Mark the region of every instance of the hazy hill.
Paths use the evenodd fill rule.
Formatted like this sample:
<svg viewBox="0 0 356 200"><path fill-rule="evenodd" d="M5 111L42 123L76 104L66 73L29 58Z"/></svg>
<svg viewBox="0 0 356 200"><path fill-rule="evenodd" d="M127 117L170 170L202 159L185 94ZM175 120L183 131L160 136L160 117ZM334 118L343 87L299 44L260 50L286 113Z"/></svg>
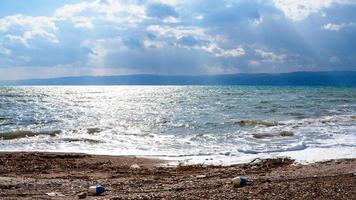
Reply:
<svg viewBox="0 0 356 200"><path fill-rule="evenodd" d="M356 86L356 71L331 71L329 72L299 72L275 74L242 74L220 75L183 76L157 75L132 75L110 76L100 76L96 77L92 76L72 77L55 78L47 79L37 79L13 81L1 82L2 85L268 85L291 86Z"/></svg>

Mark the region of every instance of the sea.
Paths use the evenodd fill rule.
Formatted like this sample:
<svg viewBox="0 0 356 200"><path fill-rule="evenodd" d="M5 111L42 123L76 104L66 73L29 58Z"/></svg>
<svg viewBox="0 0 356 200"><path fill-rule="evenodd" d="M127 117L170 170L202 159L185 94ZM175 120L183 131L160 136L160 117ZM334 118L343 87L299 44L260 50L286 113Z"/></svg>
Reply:
<svg viewBox="0 0 356 200"><path fill-rule="evenodd" d="M289 157L303 163L340 158L356 158L356 88L324 87L250 86L20 86L8 87L2 86L0 90L0 151L76 152L103 155L125 155L166 159L174 162L190 164L217 164L221 165L248 162L258 158L281 157Z"/></svg>

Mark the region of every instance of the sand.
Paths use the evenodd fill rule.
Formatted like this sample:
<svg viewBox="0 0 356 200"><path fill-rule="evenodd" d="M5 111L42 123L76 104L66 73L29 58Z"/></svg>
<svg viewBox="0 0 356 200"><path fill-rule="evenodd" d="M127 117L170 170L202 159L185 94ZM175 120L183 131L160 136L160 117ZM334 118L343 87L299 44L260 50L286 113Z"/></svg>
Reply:
<svg viewBox="0 0 356 200"><path fill-rule="evenodd" d="M132 157L114 156L101 156L81 154L62 153L2 152L0 156L0 199L78 199L78 193L86 191L89 186L102 183L108 190L101 196L89 196L85 199L216 199L356 199L356 159L345 159L333 160L305 165L296 164L291 159L278 159L256 160L251 163L228 166L207 166L203 165L168 167L163 167L166 161ZM230 182L232 178L240 175L247 176L248 184L243 187L234 187ZM135 164L141 167L138 168L129 167Z"/></svg>

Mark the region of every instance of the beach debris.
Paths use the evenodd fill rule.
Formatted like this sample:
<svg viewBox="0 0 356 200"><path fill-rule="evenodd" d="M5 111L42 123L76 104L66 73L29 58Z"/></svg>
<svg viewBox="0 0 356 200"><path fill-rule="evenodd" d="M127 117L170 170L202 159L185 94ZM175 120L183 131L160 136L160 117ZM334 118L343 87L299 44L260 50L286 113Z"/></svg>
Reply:
<svg viewBox="0 0 356 200"><path fill-rule="evenodd" d="M243 176L238 176L234 178L231 180L231 184L232 183L234 187L242 187L247 185L247 178Z"/></svg>
<svg viewBox="0 0 356 200"><path fill-rule="evenodd" d="M83 199L87 197L88 193L87 195L87 192L80 192L82 193L78 193L77 195L79 199Z"/></svg>
<svg viewBox="0 0 356 200"><path fill-rule="evenodd" d="M294 160L287 157L279 157L275 158L259 159L255 159L253 160L249 163L250 167L256 166L258 169L265 168L277 168L290 165L294 163Z"/></svg>
<svg viewBox="0 0 356 200"><path fill-rule="evenodd" d="M88 194L92 196L98 196L105 192L105 187L99 184L95 186L90 186L88 190Z"/></svg>
<svg viewBox="0 0 356 200"><path fill-rule="evenodd" d="M138 164L134 164L130 166L130 169L135 170L141 169L141 168Z"/></svg>
<svg viewBox="0 0 356 200"><path fill-rule="evenodd" d="M58 192L50 192L45 194L47 194L47 195L52 197L59 196L63 197L64 195L62 193Z"/></svg>

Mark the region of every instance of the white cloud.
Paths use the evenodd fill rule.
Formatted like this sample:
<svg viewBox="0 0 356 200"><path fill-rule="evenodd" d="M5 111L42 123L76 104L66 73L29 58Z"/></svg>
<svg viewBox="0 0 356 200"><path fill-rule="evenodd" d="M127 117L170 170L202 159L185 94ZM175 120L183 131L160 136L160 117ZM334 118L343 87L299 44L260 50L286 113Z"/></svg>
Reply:
<svg viewBox="0 0 356 200"><path fill-rule="evenodd" d="M173 37L177 39L181 38L185 36L193 36L201 39L205 39L210 38L206 33L205 35L204 29L196 27L175 27L165 26L155 25L151 25L147 27L147 29L148 31L159 34L160 36L169 37Z"/></svg>
<svg viewBox="0 0 356 200"><path fill-rule="evenodd" d="M107 0L107 3L101 3L99 7L98 8L98 12L105 14L105 16L104 20L106 20L114 22L123 22L133 24L142 22L143 20L147 18L145 7L144 5L140 4L129 3L129 1Z"/></svg>
<svg viewBox="0 0 356 200"><path fill-rule="evenodd" d="M84 1L79 3L66 5L55 10L53 16L39 16L13 15L0 18L0 33L4 33L4 37L9 42L21 44L29 48L31 47L31 40L38 38L42 38L53 43L60 43L56 35L58 28L56 24L61 21L67 21L72 23L75 28L83 28L94 29L94 20L98 20L128 25L138 23L146 18L145 9L144 5L141 5L114 0L109 0L105 2L98 0L94 1L88 2ZM173 22L173 19L168 19L172 22Z"/></svg>
<svg viewBox="0 0 356 200"><path fill-rule="evenodd" d="M224 49L220 47L216 44L214 43L212 43L207 46L204 46L200 48L202 49L213 54L218 57L239 57L245 55L245 51L242 47L238 47L234 49Z"/></svg>
<svg viewBox="0 0 356 200"><path fill-rule="evenodd" d="M97 9L100 5L100 1L95 1L91 2L83 2L76 4L69 4L57 9L54 14L54 17L58 20L64 21L66 20L71 21L74 25L75 27L80 28L78 27L85 28L93 28L93 17L91 17L77 16L82 12L90 9L94 10Z"/></svg>
<svg viewBox="0 0 356 200"><path fill-rule="evenodd" d="M177 40L182 38L188 36L202 40L206 41L209 44L202 44L191 46L177 45L180 47L191 49L202 50L213 54L218 57L237 57L245 55L245 51L242 47L238 47L233 49L223 49L215 42L220 41L220 37L216 37L216 38L205 33L204 29L196 27L174 27L166 26L152 25L148 27L147 26L147 30L151 32L156 33L163 37L172 37Z"/></svg>
<svg viewBox="0 0 356 200"><path fill-rule="evenodd" d="M20 15L13 15L11 16L7 16L0 19L0 31L6 34L5 38L9 39L12 42L17 42L22 44L26 46L26 47L30 47L29 41L36 37L40 37L44 38L50 42L55 43L59 43L55 33L58 29L55 23L54 18L50 17L40 16L36 17ZM14 29L17 29L18 34L13 34L7 33Z"/></svg>
<svg viewBox="0 0 356 200"><path fill-rule="evenodd" d="M81 2L76 4L72 4L64 5L64 6L57 9L56 10L54 15L57 17L62 18L70 18L86 10L91 9L98 9L96 8L100 7L100 1L98 0L91 2Z"/></svg>
<svg viewBox="0 0 356 200"><path fill-rule="evenodd" d="M239 48L224 50L226 49L222 49L221 48L220 53L217 54L217 56L226 57L239 57L245 55L245 50L241 47L237 47Z"/></svg>
<svg viewBox="0 0 356 200"><path fill-rule="evenodd" d="M263 61L265 62L280 63L284 63L285 56L284 54L280 54L280 55L273 52L266 51L258 49L256 49L255 52L257 55L264 59Z"/></svg>
<svg viewBox="0 0 356 200"><path fill-rule="evenodd" d="M327 8L331 6L331 5L335 3L342 4L355 4L356 2L356 1L352 0L273 0L276 7L281 10L283 11L284 15L294 21L299 21L304 19L313 13L316 13L325 8Z"/></svg>
<svg viewBox="0 0 356 200"><path fill-rule="evenodd" d="M180 23L181 21L178 19L174 17L170 16L163 19L164 24L165 23L170 24Z"/></svg>
<svg viewBox="0 0 356 200"><path fill-rule="evenodd" d="M197 20L201 20L205 18L204 17L203 15L200 15L196 17Z"/></svg>
<svg viewBox="0 0 356 200"><path fill-rule="evenodd" d="M326 30L335 31L339 31L344 28L349 27L355 26L356 24L352 22L348 23L344 23L338 24L329 23L323 26L322 29Z"/></svg>
<svg viewBox="0 0 356 200"><path fill-rule="evenodd" d="M75 4L69 4L57 9L55 12L54 17L60 20L68 20L72 22L75 27L89 28L93 28L93 24L95 20L99 20L112 22L119 23L126 23L133 24L142 22L143 20L147 18L144 5L142 5L131 3L125 1L109 0L107 2L103 2L98 0L90 2L83 2ZM85 12L91 12L89 14Z"/></svg>
<svg viewBox="0 0 356 200"><path fill-rule="evenodd" d="M332 2L332 0L274 0L275 5L278 9L282 10L286 17L287 17L295 21L297 21L301 20L305 18L311 14L317 12L321 9L330 6Z"/></svg>
<svg viewBox="0 0 356 200"><path fill-rule="evenodd" d="M93 29L94 25L93 24L93 19L85 17L76 17L72 19L73 24L74 22L74 27L79 28L84 28Z"/></svg>
<svg viewBox="0 0 356 200"><path fill-rule="evenodd" d="M31 17L33 16L26 16L18 14L18 15L7 16L3 18L0 19L0 32L6 32L11 28L15 26L27 28L29 27L33 29L46 29L57 30L56 24L54 22L53 18L49 17L41 16Z"/></svg>
<svg viewBox="0 0 356 200"><path fill-rule="evenodd" d="M53 43L59 43L58 39L57 38L54 34L48 32L42 29L35 29L33 30L25 31L22 36L20 36L8 34L5 37L9 39L11 42L15 43L19 43L27 47L31 47L31 45L29 43L29 41L37 37L42 37Z"/></svg>

